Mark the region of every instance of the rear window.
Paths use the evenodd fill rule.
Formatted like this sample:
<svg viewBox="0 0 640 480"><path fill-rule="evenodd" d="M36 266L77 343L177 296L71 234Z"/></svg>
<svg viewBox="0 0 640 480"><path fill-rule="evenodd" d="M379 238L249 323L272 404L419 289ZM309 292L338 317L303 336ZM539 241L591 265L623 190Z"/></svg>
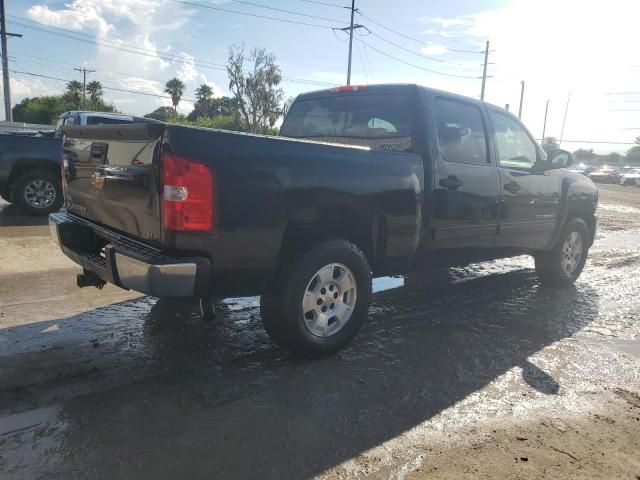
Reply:
<svg viewBox="0 0 640 480"><path fill-rule="evenodd" d="M110 124L125 124L132 123L130 120L126 119L117 118L111 117L89 116L87 118L87 125Z"/></svg>
<svg viewBox="0 0 640 480"><path fill-rule="evenodd" d="M282 128L282 135L295 138L305 138L329 142L370 147L370 148L391 151L411 151L411 111L407 96L395 94L359 94L357 95L339 95L295 101Z"/></svg>

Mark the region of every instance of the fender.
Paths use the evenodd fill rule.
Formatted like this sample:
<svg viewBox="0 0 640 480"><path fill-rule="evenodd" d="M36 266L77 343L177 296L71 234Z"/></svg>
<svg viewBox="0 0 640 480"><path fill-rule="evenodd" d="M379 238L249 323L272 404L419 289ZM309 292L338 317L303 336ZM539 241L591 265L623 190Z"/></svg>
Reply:
<svg viewBox="0 0 640 480"><path fill-rule="evenodd" d="M589 246L591 246L595 238L595 213L597 208L598 196L598 189L592 181L580 174L573 174L567 171L566 174L562 179L559 211L554 233L550 242L544 250L548 250L554 247L559 240L563 229L567 222L572 218L579 217L584 219L590 229L591 237L589 240Z"/></svg>

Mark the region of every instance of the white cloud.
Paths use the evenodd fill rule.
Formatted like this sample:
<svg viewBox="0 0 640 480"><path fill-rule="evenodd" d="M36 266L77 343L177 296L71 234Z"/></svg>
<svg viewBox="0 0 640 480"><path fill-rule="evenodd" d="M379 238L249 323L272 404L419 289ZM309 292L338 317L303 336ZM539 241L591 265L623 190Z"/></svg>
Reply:
<svg viewBox="0 0 640 480"><path fill-rule="evenodd" d="M447 48L442 45L435 43L431 42L427 42L425 47L422 47L420 50L423 54L435 56L436 55L442 55L448 52Z"/></svg>
<svg viewBox="0 0 640 480"><path fill-rule="evenodd" d="M198 12L169 0L73 0L57 10L46 3L31 7L28 12L29 17L43 24L92 33L99 37L107 37L111 41L120 42L123 46L115 50L103 41L92 50L91 58L81 59L97 72L91 77L101 81L107 86L165 96L163 83L175 76L186 82L184 98L177 109L183 113L191 112L193 103L186 101L193 98L195 88L203 82L211 86L215 96L225 95L225 91L207 77L196 64L194 57L184 52L177 54L169 41L176 36L171 33L180 30L180 41L188 37L188 31L181 30ZM135 114L144 114L160 106L171 106L171 99L131 94L105 89L105 98L117 105L126 105ZM126 50L143 50L142 54ZM216 0L220 3L226 0Z"/></svg>
<svg viewBox="0 0 640 480"><path fill-rule="evenodd" d="M517 110L521 79L526 81L525 102L522 117L536 136L541 134L546 99L551 99L547 134L560 137L567 93L572 92L564 139L629 141L630 133L622 128L632 126L632 114L613 112L607 91L638 91L640 73L628 67L640 64L640 51L637 47L637 19L640 15L640 3L621 0L611 0L605 3L585 0L540 0L536 2L525 0L514 0L502 8L449 19L438 18L429 21L428 27L458 41L459 45L483 45L485 40L490 40L492 49L488 74L494 77L487 80L487 100L501 106L509 102L512 111ZM476 97L479 93L479 82L469 81L462 92ZM566 144L571 150L578 147L573 144Z"/></svg>
<svg viewBox="0 0 640 480"><path fill-rule="evenodd" d="M35 5L30 8L27 13L31 19L46 25L74 30L79 30L88 29L93 31L97 31L100 35L105 35L114 27L104 18L102 8L93 1L74 0L67 9L61 10L51 10L48 5Z"/></svg>
<svg viewBox="0 0 640 480"><path fill-rule="evenodd" d="M38 79L24 78L16 78L15 76L10 79L10 81L12 100L13 104L18 103L25 98L30 97L49 95L54 95L59 93L59 90L44 82Z"/></svg>

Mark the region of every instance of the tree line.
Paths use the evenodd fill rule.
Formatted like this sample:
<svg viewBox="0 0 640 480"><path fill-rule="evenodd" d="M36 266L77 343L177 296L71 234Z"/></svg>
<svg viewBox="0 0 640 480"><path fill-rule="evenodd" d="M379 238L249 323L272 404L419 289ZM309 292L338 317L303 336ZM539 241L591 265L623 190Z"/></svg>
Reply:
<svg viewBox="0 0 640 480"><path fill-rule="evenodd" d="M573 156L577 162L594 163L619 164L625 163L637 165L640 165L640 136L637 136L634 141L635 145L630 148L626 151L625 155L615 152L604 155L596 154L593 149L587 149L581 148L574 151ZM560 147L560 144L556 137L549 136L544 138L542 142L542 146L545 151L549 152Z"/></svg>
<svg viewBox="0 0 640 480"><path fill-rule="evenodd" d="M290 100L285 101L283 90L279 86L282 80L282 74L274 55L261 48L254 48L248 53L243 46L231 46L226 67L229 80L229 89L231 96L215 97L213 89L204 83L196 88L193 110L186 116L178 112L178 107L183 100L186 88L185 82L176 77L167 81L164 90L171 100L172 107L161 107L143 116L167 122L243 131L272 134L277 132L275 125L285 112ZM114 104L104 102L102 84L98 81L88 82L85 91L81 82L73 80L67 83L65 92L61 95L34 97L25 99L13 108L13 116L16 121L29 123L54 124L63 112L71 110L87 110L111 112L118 112Z"/></svg>

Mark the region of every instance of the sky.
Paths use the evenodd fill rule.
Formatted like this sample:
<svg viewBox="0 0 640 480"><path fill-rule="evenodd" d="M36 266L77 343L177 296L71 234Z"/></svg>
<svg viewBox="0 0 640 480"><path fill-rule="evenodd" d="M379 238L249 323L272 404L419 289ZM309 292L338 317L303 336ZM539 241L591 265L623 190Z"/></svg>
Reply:
<svg viewBox="0 0 640 480"><path fill-rule="evenodd" d="M522 80L526 82L522 119L536 137L542 137L546 100L550 100L545 136L563 137L564 149L593 148L600 153L626 151L640 131L640 51L637 30L640 7L639 0L452 0L441 2L418 0L356 0L355 22L364 26L355 32L353 50L352 84L400 82L420 84L479 98L485 42L490 41L485 101L501 106L510 105L510 110L517 114ZM125 113L141 115L172 102L163 93L164 82L177 75L188 86L178 110L189 113L196 86L207 82L218 96L230 94L225 66L230 46L261 47L274 54L284 77L282 86L287 96L346 83L348 36L339 29L349 25L349 0L12 0L7 2L7 30L24 36L8 40L13 104L27 97L62 93L66 80L82 80L82 74L73 68L89 68L88 80L100 80L105 88L105 98ZM563 133L562 128L569 93L570 99ZM621 142L587 144L580 141Z"/></svg>

